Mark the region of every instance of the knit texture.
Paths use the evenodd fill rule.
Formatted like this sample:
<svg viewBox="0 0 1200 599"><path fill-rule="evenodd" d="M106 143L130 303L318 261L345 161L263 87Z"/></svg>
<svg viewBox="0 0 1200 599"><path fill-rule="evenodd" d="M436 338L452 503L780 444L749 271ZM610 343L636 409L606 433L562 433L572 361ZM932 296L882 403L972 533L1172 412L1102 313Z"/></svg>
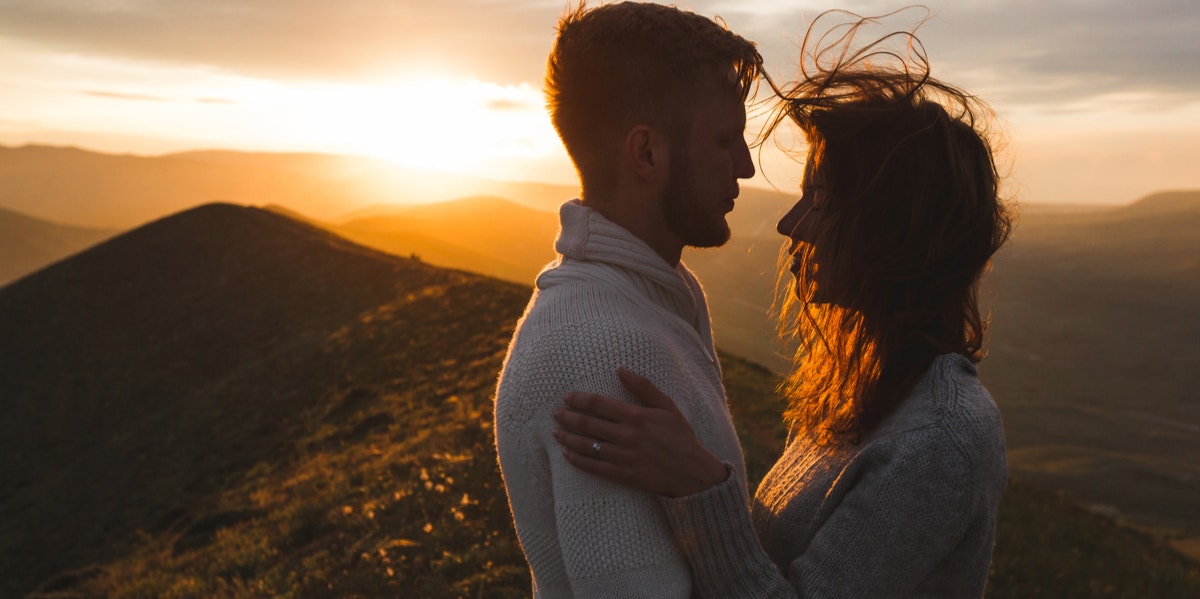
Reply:
<svg viewBox="0 0 1200 599"><path fill-rule="evenodd" d="M795 436L760 485L751 508L741 500L746 494L735 479L695 495L678 499L659 499L668 510L671 525L692 567L697 591L703 597L947 597L979 597L983 593L993 546L996 511L1008 477L1000 412L978 380L976 367L959 354L939 356L913 391L882 424L858 446L840 447L819 446L803 435Z"/></svg>
<svg viewBox="0 0 1200 599"><path fill-rule="evenodd" d="M532 571L534 597L691 597L691 572L655 496L626 488L580 471L566 461L551 434L556 426L552 416L570 390L595 392L633 402L634 398L620 385L615 372L620 365L645 376L673 398L707 449L733 467L732 479L745 489L744 461L728 411L713 343L706 301L696 278L681 264L673 269L643 241L575 200L561 206L561 230L555 246L561 256L538 276L535 291L514 334L498 385L495 410L497 451L518 536Z"/></svg>

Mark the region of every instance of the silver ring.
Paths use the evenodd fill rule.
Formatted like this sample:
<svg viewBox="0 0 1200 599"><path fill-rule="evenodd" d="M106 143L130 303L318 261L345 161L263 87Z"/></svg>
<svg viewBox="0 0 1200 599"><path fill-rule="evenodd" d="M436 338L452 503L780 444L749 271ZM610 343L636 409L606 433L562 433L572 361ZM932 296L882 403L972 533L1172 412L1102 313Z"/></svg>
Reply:
<svg viewBox="0 0 1200 599"><path fill-rule="evenodd" d="M598 454L602 447L602 442L598 440L595 440L592 445L591 458L597 458Z"/></svg>

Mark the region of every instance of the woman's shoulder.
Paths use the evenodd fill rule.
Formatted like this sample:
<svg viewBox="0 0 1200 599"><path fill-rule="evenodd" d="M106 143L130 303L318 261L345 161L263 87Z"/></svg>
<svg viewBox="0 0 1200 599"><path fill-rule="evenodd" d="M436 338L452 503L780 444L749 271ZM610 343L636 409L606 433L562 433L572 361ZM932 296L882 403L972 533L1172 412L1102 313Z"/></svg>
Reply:
<svg viewBox="0 0 1200 599"><path fill-rule="evenodd" d="M979 381L977 367L966 358L957 354L946 354L937 357L925 375L906 398L868 439L875 444L908 447L921 454L952 452L971 469L1006 469L1003 425L999 411L991 396Z"/></svg>
<svg viewBox="0 0 1200 599"><path fill-rule="evenodd" d="M947 354L938 357L931 369L931 388L933 408L938 415L938 420L951 436L967 444L977 444L998 438L1003 442L1003 428L1001 414L993 398L980 381L976 365L960 354Z"/></svg>

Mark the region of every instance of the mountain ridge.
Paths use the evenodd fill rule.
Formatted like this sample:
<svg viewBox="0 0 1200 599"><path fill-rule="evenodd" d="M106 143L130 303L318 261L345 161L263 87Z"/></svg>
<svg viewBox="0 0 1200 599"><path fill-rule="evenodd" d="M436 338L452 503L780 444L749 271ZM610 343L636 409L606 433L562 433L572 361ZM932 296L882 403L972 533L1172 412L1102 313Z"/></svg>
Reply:
<svg viewBox="0 0 1200 599"><path fill-rule="evenodd" d="M32 217L0 207L0 288L8 283L77 252L81 251L117 233L115 230L64 225Z"/></svg>
<svg viewBox="0 0 1200 599"><path fill-rule="evenodd" d="M170 216L107 241L0 290L0 394L6 398L5 417L0 423L0 471L13 474L0 480L0 520L25 523L25 528L4 534L0 569L39 579L72 560L85 559L137 529L151 529L164 514L193 498L202 500L229 479L276 451L291 452L289 440L303 421L297 416L342 392L351 368L338 350L338 332L389 306L400 313L449 293L467 302L466 290L483 285L478 294L524 301L523 290L473 275L440 269L359 246L321 229L258 209L213 203ZM439 305L449 319L459 314L454 305ZM61 498L52 503L33 500L47 495ZM412 364L423 364L426 358L413 355ZM30 478L34 471L57 475Z"/></svg>

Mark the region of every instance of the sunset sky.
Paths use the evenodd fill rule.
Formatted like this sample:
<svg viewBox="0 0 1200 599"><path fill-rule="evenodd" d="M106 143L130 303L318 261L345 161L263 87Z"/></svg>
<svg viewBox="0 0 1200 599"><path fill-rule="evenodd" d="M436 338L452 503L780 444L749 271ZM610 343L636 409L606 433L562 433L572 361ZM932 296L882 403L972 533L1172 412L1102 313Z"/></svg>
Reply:
<svg viewBox="0 0 1200 599"><path fill-rule="evenodd" d="M149 154L206 148L343 153L381 157L406 166L505 178L574 183L574 174L544 111L541 89L543 66L564 0L241 0L0 0L0 144L49 143L111 152ZM1153 191L1200 187L1200 5L1196 0L961 0L927 2L935 17L919 31L933 63L934 75L958 84L988 99L1008 126L1011 172L1009 192L1028 202L1126 203ZM677 4L705 15L722 17L733 30L758 43L775 78L785 80L794 75L798 39L816 14L835 5L869 15L897 9L901 3L869 1L696 0ZM767 154L768 175L781 190L790 191L797 173Z"/></svg>

